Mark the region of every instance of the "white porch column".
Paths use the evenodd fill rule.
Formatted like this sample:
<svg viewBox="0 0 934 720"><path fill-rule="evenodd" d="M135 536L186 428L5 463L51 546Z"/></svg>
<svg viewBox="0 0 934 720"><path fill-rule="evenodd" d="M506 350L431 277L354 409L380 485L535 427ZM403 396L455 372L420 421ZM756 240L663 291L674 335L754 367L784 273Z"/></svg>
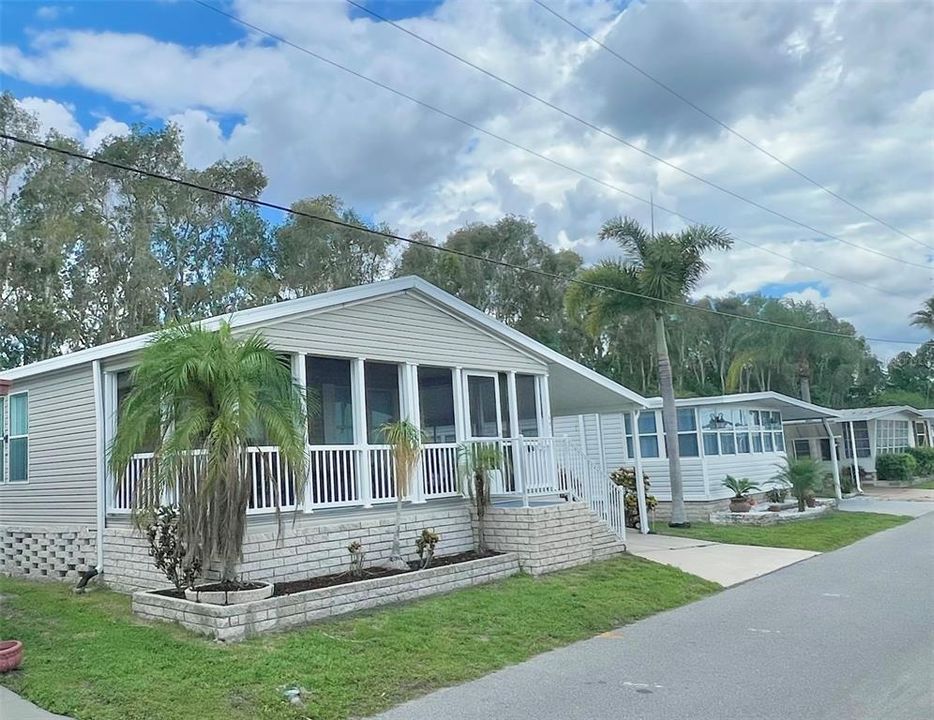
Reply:
<svg viewBox="0 0 934 720"><path fill-rule="evenodd" d="M96 569L99 573L103 573L104 551L104 535L106 520L106 505L108 501L108 494L107 490L109 474L106 459L107 447L106 442L107 426L104 391L102 373L99 360L93 360L92 365L92 379L94 399L96 434L95 438L96 472Z"/></svg>
<svg viewBox="0 0 934 720"><path fill-rule="evenodd" d="M540 432L543 437L553 437L552 417L550 401L550 376L546 374L547 375L537 376L540 389L540 410L542 418L542 426Z"/></svg>
<svg viewBox="0 0 934 720"><path fill-rule="evenodd" d="M402 366L403 394L403 413L406 419L417 428L421 429L420 408L418 386L418 368L415 363L407 362ZM410 500L414 503L425 503L422 461L423 454L421 452L415 466L410 491Z"/></svg>
<svg viewBox="0 0 934 720"><path fill-rule="evenodd" d="M467 438L467 425L469 421L467 414L466 400L463 382L463 368L459 366L453 369L453 382L455 414L455 441L459 444L463 443Z"/></svg>
<svg viewBox="0 0 934 720"><path fill-rule="evenodd" d="M509 371L507 375L507 400L513 459L513 469L515 482L522 495L523 507L529 507L528 497L527 480L525 472L524 454L524 446L519 429L516 371Z"/></svg>
<svg viewBox="0 0 934 720"><path fill-rule="evenodd" d="M854 424L851 420L848 424L849 428L849 437L851 442L853 465L853 473L854 481L857 493L861 494L863 493L861 485L857 451L854 427Z"/></svg>
<svg viewBox="0 0 934 720"><path fill-rule="evenodd" d="M644 535L649 533L649 520L647 508L640 443L639 442L639 418L642 410L635 410L632 414L634 469L636 477L637 501L640 517L640 533Z"/></svg>
<svg viewBox="0 0 934 720"><path fill-rule="evenodd" d="M842 500L842 492L840 482L840 475L837 449L835 439L830 422L824 418L823 425L829 437L830 452L832 465L834 489L835 495L838 500Z"/></svg>
<svg viewBox="0 0 934 720"><path fill-rule="evenodd" d="M372 493L370 477L370 462L368 450L366 419L365 364L364 358L354 358L351 362L351 380L353 427L359 497L364 507L368 508L372 506Z"/></svg>
<svg viewBox="0 0 934 720"><path fill-rule="evenodd" d="M307 366L305 353L297 353L292 355L292 373L294 381L300 390L303 407L306 413L306 420L303 430L306 462L310 462L308 427L307 416L309 412L307 401ZM304 498L302 498L303 512L312 513L312 503L313 499L310 479L310 466L306 470L306 478Z"/></svg>

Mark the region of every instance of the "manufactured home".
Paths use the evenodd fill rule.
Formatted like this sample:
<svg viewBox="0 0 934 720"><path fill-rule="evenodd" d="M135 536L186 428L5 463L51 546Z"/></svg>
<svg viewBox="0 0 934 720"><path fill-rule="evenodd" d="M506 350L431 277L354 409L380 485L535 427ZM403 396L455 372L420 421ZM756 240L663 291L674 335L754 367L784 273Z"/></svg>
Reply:
<svg viewBox="0 0 934 720"><path fill-rule="evenodd" d="M427 435L413 486L405 502L403 541L414 556L414 538L426 527L441 533L439 553L457 553L474 547L471 509L458 481L458 446L479 442L500 444L505 461L493 481L500 523L491 523L491 546L519 552L529 571L544 571L622 550L625 536L622 491L606 478L605 465L553 430L553 418L613 412L630 413L647 405L643 397L525 336L417 277L406 277L269 305L203 321L203 327L215 328L226 319L238 334L258 333L290 361L298 384L314 389L321 408L309 418L307 432L308 480L304 497L297 497L285 475L271 480L282 492L270 492L265 468L276 467L276 448L251 448L272 463L256 461L241 574L247 580L288 580L347 569L347 543L361 541L371 564L389 556L396 491L391 454L376 429L386 421L407 417ZM120 418L119 407L131 386L134 363L152 335L143 335L0 372L0 421L5 439L0 452L0 563L7 574L70 579L93 567L116 589L133 590L166 584L152 566L146 543L131 523L135 483L153 457L142 448L124 478L110 477L106 454ZM292 512L280 523L276 503ZM510 522L509 512L523 513L522 522ZM566 519L567 527L556 527L556 516Z"/></svg>
<svg viewBox="0 0 934 720"><path fill-rule="evenodd" d="M839 417L832 421L833 440L825 434L815 434L812 428L802 425L788 429L790 450L795 457L812 457L826 464L831 463L833 455L840 457L845 464L844 472L852 474L856 487L861 490L861 479L856 467L871 478L875 476L877 459L880 455L904 452L909 448L928 444L932 440L930 423L923 412L908 406L888 406L839 410Z"/></svg>
<svg viewBox="0 0 934 720"><path fill-rule="evenodd" d="M711 511L725 508L731 493L721 484L727 475L748 478L765 490L787 456L784 424L788 421L800 421L827 433L828 422L839 417L838 412L774 392L758 392L676 400L679 444L684 496L689 520L705 520ZM608 472L624 466L640 468L650 481L650 491L659 501L658 518L666 518L670 513L671 488L660 398L650 398L644 408L616 408L613 412L556 416L553 420L555 434L577 445Z"/></svg>

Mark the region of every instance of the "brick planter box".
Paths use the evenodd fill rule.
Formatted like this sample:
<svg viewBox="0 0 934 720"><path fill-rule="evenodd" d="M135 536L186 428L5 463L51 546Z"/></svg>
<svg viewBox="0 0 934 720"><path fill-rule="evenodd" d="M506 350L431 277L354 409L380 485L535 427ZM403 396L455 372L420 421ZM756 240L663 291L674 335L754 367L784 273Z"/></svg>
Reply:
<svg viewBox="0 0 934 720"><path fill-rule="evenodd" d="M259 634L308 624L325 618L443 593L469 586L495 581L519 573L518 554L507 553L502 555L387 577L361 581L234 605L209 605L160 595L150 592L133 593L133 612L144 619L178 623L191 630L224 641L237 641Z"/></svg>
<svg viewBox="0 0 934 720"><path fill-rule="evenodd" d="M722 512L710 513L710 523L721 525L735 524L740 525L767 526L802 521L812 520L825 515L836 507L836 500L824 500L821 504L813 508L808 508L803 512L798 512L796 503L790 508L780 512L760 511L742 513Z"/></svg>

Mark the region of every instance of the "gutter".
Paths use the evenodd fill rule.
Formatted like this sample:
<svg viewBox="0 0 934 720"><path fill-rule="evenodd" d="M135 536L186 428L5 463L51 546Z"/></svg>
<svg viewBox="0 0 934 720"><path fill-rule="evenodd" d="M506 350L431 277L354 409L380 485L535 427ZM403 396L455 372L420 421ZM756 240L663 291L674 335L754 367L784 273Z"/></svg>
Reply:
<svg viewBox="0 0 934 720"><path fill-rule="evenodd" d="M93 360L92 367L96 436L96 491L96 539L97 561L94 574L102 574L104 562L104 536L106 513L106 458L104 408L102 374L99 360ZM86 583L94 575L90 575L86 578L82 578L82 583Z"/></svg>

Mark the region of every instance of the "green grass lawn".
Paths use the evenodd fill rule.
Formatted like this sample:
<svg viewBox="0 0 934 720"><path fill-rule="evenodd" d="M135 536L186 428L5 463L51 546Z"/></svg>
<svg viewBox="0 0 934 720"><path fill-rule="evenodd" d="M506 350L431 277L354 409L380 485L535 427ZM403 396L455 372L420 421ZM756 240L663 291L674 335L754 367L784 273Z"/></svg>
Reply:
<svg viewBox="0 0 934 720"><path fill-rule="evenodd" d="M897 516L875 513L833 511L828 515L816 519L770 526L715 525L710 523L692 523L691 528L670 528L660 522L654 528L661 534L674 535L724 543L791 548L823 552L835 550L874 533L911 521L910 516Z"/></svg>
<svg viewBox="0 0 934 720"><path fill-rule="evenodd" d="M373 713L433 689L469 680L542 652L704 597L720 587L670 567L624 555L607 561L535 579L524 575L422 601L227 646L200 638L177 626L141 623L131 614L129 597L99 589L76 597L68 586L1 578L0 637L21 639L26 649L22 670L0 676L0 682L47 709L81 719L234 720L260 718L342 718ZM279 688L294 684L312 691L306 708L295 709L282 698Z"/></svg>
<svg viewBox="0 0 934 720"><path fill-rule="evenodd" d="M931 478L920 484L911 486L918 489L923 489L934 490L934 478Z"/></svg>

